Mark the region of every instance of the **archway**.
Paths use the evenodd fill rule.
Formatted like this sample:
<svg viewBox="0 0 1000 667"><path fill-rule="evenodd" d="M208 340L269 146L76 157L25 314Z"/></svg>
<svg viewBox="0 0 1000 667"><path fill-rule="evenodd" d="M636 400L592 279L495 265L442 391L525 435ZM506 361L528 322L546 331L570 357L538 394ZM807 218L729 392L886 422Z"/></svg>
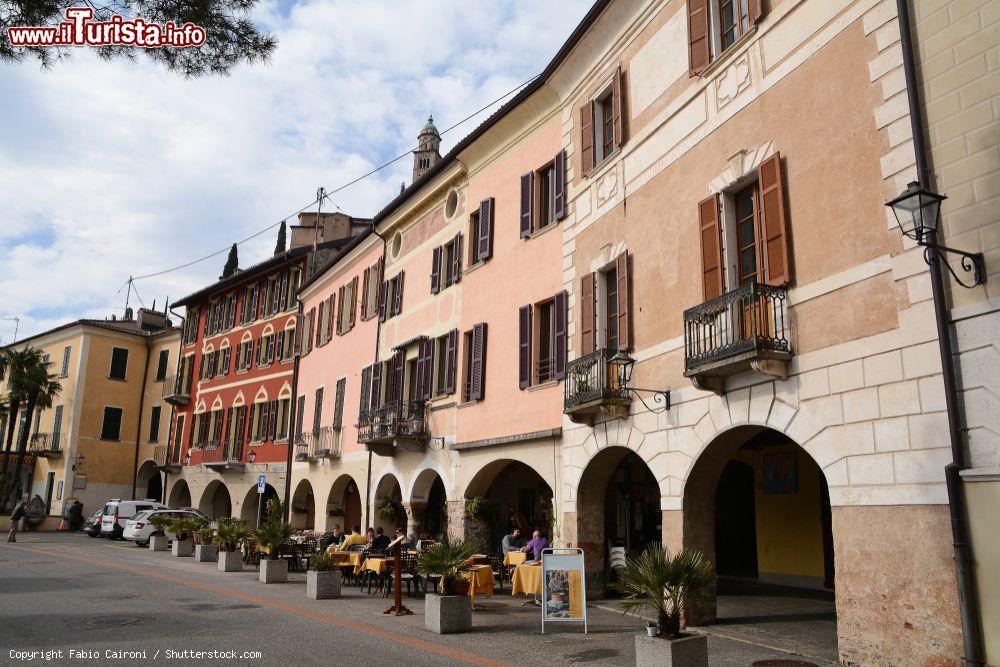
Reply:
<svg viewBox="0 0 1000 667"><path fill-rule="evenodd" d="M372 523L374 528L382 528L386 534L392 536L396 528L405 528L406 518L402 503L402 490L398 479L393 473L387 473L381 477L376 487L373 506Z"/></svg>
<svg viewBox="0 0 1000 667"><path fill-rule="evenodd" d="M279 500L277 491L269 484L265 484L265 490L263 494L258 494L256 485L250 487L244 499L241 511L241 518L247 521L249 527L256 527L258 524L258 508L262 502L263 511L268 507L268 503L274 500ZM263 519L263 512L260 517Z"/></svg>
<svg viewBox="0 0 1000 667"><path fill-rule="evenodd" d="M335 481L328 494L326 510L326 529L330 530L334 524L340 523L344 532L349 532L355 526L361 528L362 516L362 502L357 483L350 475L344 474Z"/></svg>
<svg viewBox="0 0 1000 667"><path fill-rule="evenodd" d="M231 516L232 506L230 494L226 486L219 480L214 480L205 488L199 503L199 509L214 519Z"/></svg>
<svg viewBox="0 0 1000 667"><path fill-rule="evenodd" d="M498 550L502 537L515 528L520 529L524 538L529 539L533 531L539 530L551 540L554 526L553 492L548 482L534 469L517 460L503 459L486 464L473 478L466 489L466 500L481 496L486 500L487 511L481 519L466 516L464 530L466 538L478 540L491 552Z"/></svg>
<svg viewBox="0 0 1000 667"><path fill-rule="evenodd" d="M148 500L162 501L162 477L153 460L146 460L139 468L136 475L136 491L137 497Z"/></svg>
<svg viewBox="0 0 1000 667"><path fill-rule="evenodd" d="M185 479L179 479L174 483L169 496L168 507L175 508L189 507L192 505L190 489Z"/></svg>
<svg viewBox="0 0 1000 667"><path fill-rule="evenodd" d="M753 617L788 616L788 598L813 600L817 608L802 621L819 624L815 633L820 636L831 627L829 642L835 647L834 560L829 492L823 471L803 448L782 433L760 426L740 426L718 435L699 457L685 482L683 504L683 546L699 550L710 559L716 571L717 597L691 611L692 620L702 623L720 619L732 622L745 618L748 605L754 607Z"/></svg>
<svg viewBox="0 0 1000 667"><path fill-rule="evenodd" d="M587 465L580 479L577 496L577 545L584 549L587 572L588 595L603 596L608 593L607 584L614 579L614 568L624 563L627 557L637 555L650 544L662 542L663 520L660 503L661 489L649 466L633 450L613 445L598 452Z"/></svg>
<svg viewBox="0 0 1000 667"><path fill-rule="evenodd" d="M291 500L290 524L297 529L312 530L316 529L316 505L312 485L307 479L303 479L297 485Z"/></svg>
<svg viewBox="0 0 1000 667"><path fill-rule="evenodd" d="M408 517L407 534L414 531L420 539L428 538L439 540L444 539L448 533L448 519L447 492L440 474L435 469L429 469L422 470L414 480L410 495Z"/></svg>

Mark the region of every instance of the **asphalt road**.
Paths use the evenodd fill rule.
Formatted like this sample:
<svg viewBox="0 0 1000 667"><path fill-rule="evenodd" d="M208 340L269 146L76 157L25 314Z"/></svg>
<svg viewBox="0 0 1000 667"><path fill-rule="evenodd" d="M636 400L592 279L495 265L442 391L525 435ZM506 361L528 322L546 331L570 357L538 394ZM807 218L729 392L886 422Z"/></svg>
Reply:
<svg viewBox="0 0 1000 667"><path fill-rule="evenodd" d="M591 605L588 610L590 633L585 635L578 625L563 624L540 635L539 610L510 598L509 589L483 601L485 609L473 614L474 631L470 634L438 636L423 629L423 600L404 597L404 601L415 613L407 618L382 615L390 601L346 587L341 600L313 601L305 597L304 575L293 573L288 584L258 584L255 571L220 573L214 565L152 552L128 543L89 538L80 534L22 533L16 545L0 543L0 664L22 664L32 658L57 664L128 664L197 659L248 665L449 665L634 664L633 636L642 632L643 621ZM761 659L789 658L787 654L749 643L711 636L712 664L745 665Z"/></svg>

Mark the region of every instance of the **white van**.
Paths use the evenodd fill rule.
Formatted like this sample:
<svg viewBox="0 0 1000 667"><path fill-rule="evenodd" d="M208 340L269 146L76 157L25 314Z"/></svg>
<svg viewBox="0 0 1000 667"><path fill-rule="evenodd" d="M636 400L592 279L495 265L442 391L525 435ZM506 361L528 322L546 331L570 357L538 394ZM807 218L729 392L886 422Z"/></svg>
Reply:
<svg viewBox="0 0 1000 667"><path fill-rule="evenodd" d="M112 539L120 539L123 533L126 520L142 511L153 509L163 509L167 507L159 502L148 500L132 500L110 499L104 507L100 532L102 537L108 537Z"/></svg>

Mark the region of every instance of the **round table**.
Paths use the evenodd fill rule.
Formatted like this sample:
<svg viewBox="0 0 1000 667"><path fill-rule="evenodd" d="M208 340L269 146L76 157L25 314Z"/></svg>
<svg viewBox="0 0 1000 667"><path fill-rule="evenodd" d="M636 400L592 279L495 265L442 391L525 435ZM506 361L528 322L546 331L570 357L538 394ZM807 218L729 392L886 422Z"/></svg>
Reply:
<svg viewBox="0 0 1000 667"><path fill-rule="evenodd" d="M519 594L531 594L540 596L542 592L542 569L540 564L533 564L525 563L516 567L512 580L512 595L515 596Z"/></svg>

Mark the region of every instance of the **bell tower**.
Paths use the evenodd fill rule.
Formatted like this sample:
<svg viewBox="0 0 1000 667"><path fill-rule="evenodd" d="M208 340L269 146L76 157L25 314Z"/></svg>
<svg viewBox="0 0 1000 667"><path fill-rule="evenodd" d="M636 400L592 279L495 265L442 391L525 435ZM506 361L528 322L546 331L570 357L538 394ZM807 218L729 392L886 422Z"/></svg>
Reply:
<svg viewBox="0 0 1000 667"><path fill-rule="evenodd" d="M441 159L439 151L441 140L439 132L434 124L432 115L430 115L425 125L418 136L418 148L413 151L414 157L412 183L417 180Z"/></svg>

